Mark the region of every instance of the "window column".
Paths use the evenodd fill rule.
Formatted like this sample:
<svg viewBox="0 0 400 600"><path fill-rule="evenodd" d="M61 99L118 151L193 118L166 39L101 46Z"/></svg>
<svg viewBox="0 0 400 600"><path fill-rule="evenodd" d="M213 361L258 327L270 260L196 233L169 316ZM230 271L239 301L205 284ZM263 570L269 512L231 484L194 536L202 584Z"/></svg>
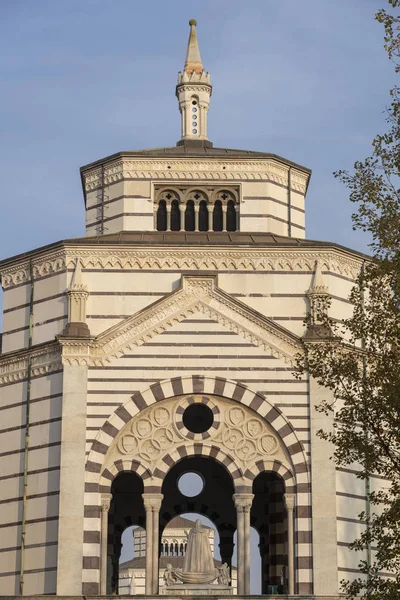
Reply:
<svg viewBox="0 0 400 600"><path fill-rule="evenodd" d="M108 516L112 498L112 494L102 494L101 499L101 538L100 536L101 544L100 571L100 595L107 595L107 565L108 535Z"/></svg>
<svg viewBox="0 0 400 600"><path fill-rule="evenodd" d="M290 596L294 594L295 577L294 576L294 518L295 494L284 494L284 500L287 513L288 537L288 592Z"/></svg>
<svg viewBox="0 0 400 600"><path fill-rule="evenodd" d="M227 205L228 204L224 203L222 205L222 219L223 217L222 231L226 232L227 230Z"/></svg>
<svg viewBox="0 0 400 600"><path fill-rule="evenodd" d="M159 570L159 550L158 546L159 532L159 512L161 505L163 495L159 493L144 493L142 496L146 513L146 561L145 590L146 595L158 594Z"/></svg>
<svg viewBox="0 0 400 600"><path fill-rule="evenodd" d="M233 495L234 501L237 512L237 560L238 570L237 591L238 595L250 595L250 511L254 495L250 493L238 493Z"/></svg>
<svg viewBox="0 0 400 600"><path fill-rule="evenodd" d="M180 216L180 231L184 231L185 229L185 211L186 207L185 204L181 203L179 204Z"/></svg>
<svg viewBox="0 0 400 600"><path fill-rule="evenodd" d="M170 231L171 229L171 203L167 201L166 206L167 216L166 231Z"/></svg>

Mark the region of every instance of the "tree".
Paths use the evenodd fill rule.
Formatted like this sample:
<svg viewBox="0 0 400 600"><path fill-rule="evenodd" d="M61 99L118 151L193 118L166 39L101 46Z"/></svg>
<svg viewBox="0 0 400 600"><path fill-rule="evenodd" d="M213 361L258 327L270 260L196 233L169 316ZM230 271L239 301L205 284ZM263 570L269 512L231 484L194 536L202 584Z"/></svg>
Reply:
<svg viewBox="0 0 400 600"><path fill-rule="evenodd" d="M358 206L353 216L353 228L369 232L372 238L372 259L365 264L350 297L354 311L350 318L339 324L328 317L329 301L326 297L315 303L311 314L307 318L309 326L322 333L320 337L305 345L305 352L298 364L300 373L309 372L319 383L331 389L334 400L331 404L324 402L317 408L322 412L334 414L334 423L332 432L320 431L318 435L334 444L333 459L337 465L346 466L358 463L360 469L359 478L366 480L371 509L359 515L366 524L365 530L352 545L352 550L363 550L368 558L360 563L362 576L351 582L342 581L343 589L349 597L359 594L370 600L399 600L400 594L400 178L400 96L398 87L394 87L390 92L390 104L387 110L387 131L374 137L371 156L362 161L357 161L352 172L339 171L334 174L350 189L350 200ZM395 73L400 72L400 15L396 14L400 4L400 0L389 0L392 12L382 9L376 15L376 19L385 26L385 48L395 67ZM379 475L387 486L377 491L368 491L368 484L371 474ZM381 573L392 573L391 578L385 578Z"/></svg>

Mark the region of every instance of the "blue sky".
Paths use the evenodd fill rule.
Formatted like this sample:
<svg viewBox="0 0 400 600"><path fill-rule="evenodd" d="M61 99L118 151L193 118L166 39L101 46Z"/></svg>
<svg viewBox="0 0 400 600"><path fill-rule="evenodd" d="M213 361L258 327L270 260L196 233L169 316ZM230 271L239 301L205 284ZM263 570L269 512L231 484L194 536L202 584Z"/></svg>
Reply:
<svg viewBox="0 0 400 600"><path fill-rule="evenodd" d="M209 0L198 1L124 0L2 0L0 7L0 123L1 214L0 259L61 239L84 234L84 208L78 167L117 151L175 144L180 136L180 119L175 94L176 74L183 66L190 18L196 18L203 62L211 74L214 89L209 117L209 138L218 146L259 150L275 153L313 169L307 201L307 238L326 239L365 251L367 239L361 234L352 232L350 217L352 209L346 189L332 177L332 170L351 167L354 161L368 155L373 134L384 129L384 111L395 74L383 48L383 29L373 18L385 0Z"/></svg>

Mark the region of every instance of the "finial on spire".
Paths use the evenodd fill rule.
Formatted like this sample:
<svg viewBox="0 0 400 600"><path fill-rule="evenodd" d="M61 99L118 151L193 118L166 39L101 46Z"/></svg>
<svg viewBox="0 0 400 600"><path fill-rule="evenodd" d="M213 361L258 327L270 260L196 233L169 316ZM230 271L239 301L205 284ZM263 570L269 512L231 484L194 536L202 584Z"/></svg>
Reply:
<svg viewBox="0 0 400 600"><path fill-rule="evenodd" d="M189 20L190 30L184 70L185 72L190 74L194 71L199 74L203 72L203 67L200 54L196 30L197 21L194 19Z"/></svg>
<svg viewBox="0 0 400 600"><path fill-rule="evenodd" d="M189 20L190 30L185 62L183 72L178 72L178 83L176 89L176 93L182 118L182 135L178 145L190 142L211 147L212 143L208 141L207 132L207 115L212 91L212 87L210 83L210 75L204 69L202 64L196 30L197 21L194 19Z"/></svg>

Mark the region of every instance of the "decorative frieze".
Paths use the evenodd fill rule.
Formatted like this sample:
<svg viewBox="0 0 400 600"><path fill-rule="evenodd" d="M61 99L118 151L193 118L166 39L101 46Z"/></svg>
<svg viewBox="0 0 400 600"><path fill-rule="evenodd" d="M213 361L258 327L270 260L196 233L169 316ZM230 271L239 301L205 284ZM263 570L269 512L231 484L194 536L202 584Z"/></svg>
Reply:
<svg viewBox="0 0 400 600"><path fill-rule="evenodd" d="M131 457L137 459L150 473L163 468L163 458L188 440L202 442L204 447L211 449L214 445L224 451L226 455L234 458L234 465L244 473L258 462L264 460L284 460L280 442L272 430L263 419L244 406L237 406L232 402L218 400L218 426L212 424L206 433L192 433L182 426L182 415L189 404L204 404L212 409L216 406L210 397L202 394L182 398L178 403L175 399L163 403L161 407L157 404L142 412L124 427L111 448L105 463L106 469L108 462L113 463L119 458L123 459Z"/></svg>
<svg viewBox="0 0 400 600"><path fill-rule="evenodd" d="M37 259L33 261L33 278L37 279L52 273L56 274L67 269L75 269L76 260L79 259L83 269L107 269L124 270L128 269L181 270L214 270L285 271L314 271L315 260L318 260L321 269L353 279L358 276L362 259L346 255L334 248L287 249L261 248L219 248L209 247L201 249L197 247L167 248L125 249L112 247L94 248L85 245L72 248L67 247L53 254L50 251L45 260ZM29 262L25 260L4 269L1 274L3 288L7 289L19 284L30 281Z"/></svg>
<svg viewBox="0 0 400 600"><path fill-rule="evenodd" d="M61 353L59 349L54 347L54 342L49 347L30 352L25 350L16 355L8 356L6 355L0 356L0 386L17 382L26 379L28 375L29 361L30 360L31 377L36 377L57 371L62 367L61 360Z"/></svg>
<svg viewBox="0 0 400 600"><path fill-rule="evenodd" d="M86 193L94 190L103 185L109 185L125 179L141 179L195 181L204 180L222 181L231 180L239 181L258 180L270 181L284 186L288 186L288 176L289 166L270 159L260 160L243 160L237 159L233 161L213 158L209 160L187 159L177 159L173 157L162 159L121 159L104 166L104 180L101 168L96 168L89 172L83 174ZM305 196L309 174L292 167L291 172L291 188Z"/></svg>

